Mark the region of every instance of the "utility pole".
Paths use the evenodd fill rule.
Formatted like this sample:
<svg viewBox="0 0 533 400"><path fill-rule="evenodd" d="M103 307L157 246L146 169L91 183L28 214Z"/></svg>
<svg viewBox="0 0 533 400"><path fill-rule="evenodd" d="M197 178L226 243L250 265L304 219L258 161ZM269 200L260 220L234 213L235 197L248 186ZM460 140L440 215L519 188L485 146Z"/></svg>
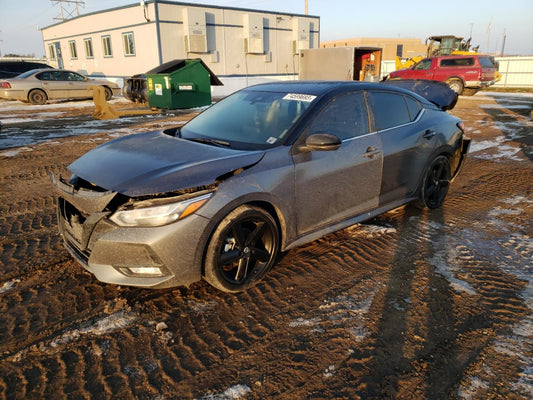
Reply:
<svg viewBox="0 0 533 400"><path fill-rule="evenodd" d="M486 49L486 53L490 53L489 49L490 37L492 26L492 18L491 16L487 29L487 40Z"/></svg>
<svg viewBox="0 0 533 400"><path fill-rule="evenodd" d="M506 39L506 29L504 28L503 38L501 51L501 55L502 57L504 56L504 52Z"/></svg>
<svg viewBox="0 0 533 400"><path fill-rule="evenodd" d="M308 15L308 0L305 0L305 15Z"/></svg>
<svg viewBox="0 0 533 400"><path fill-rule="evenodd" d="M85 6L85 2L81 0L51 0L52 4L60 6L60 14L58 17L54 18L55 20L64 21L70 18L79 16L79 8L80 4L83 8Z"/></svg>

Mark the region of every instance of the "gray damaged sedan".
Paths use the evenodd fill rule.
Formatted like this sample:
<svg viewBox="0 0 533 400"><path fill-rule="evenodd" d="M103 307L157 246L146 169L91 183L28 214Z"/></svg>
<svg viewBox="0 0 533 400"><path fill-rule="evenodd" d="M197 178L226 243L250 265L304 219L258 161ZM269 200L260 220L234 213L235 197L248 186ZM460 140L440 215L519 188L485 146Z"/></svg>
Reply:
<svg viewBox="0 0 533 400"><path fill-rule="evenodd" d="M291 82L259 85L242 90L215 104L182 127L128 136L108 142L87 153L67 167L73 174L69 180L50 176L59 194L58 207L59 229L69 252L99 280L114 284L158 288L192 284L203 278L218 289L229 292L243 291L257 283L277 261L279 253L410 202L432 209L442 205L452 180L458 173L470 143L460 120L443 111L455 104L457 96L440 87L428 91L428 82L420 90L430 101L412 91L385 84L349 82ZM421 88L414 83L410 89Z"/></svg>

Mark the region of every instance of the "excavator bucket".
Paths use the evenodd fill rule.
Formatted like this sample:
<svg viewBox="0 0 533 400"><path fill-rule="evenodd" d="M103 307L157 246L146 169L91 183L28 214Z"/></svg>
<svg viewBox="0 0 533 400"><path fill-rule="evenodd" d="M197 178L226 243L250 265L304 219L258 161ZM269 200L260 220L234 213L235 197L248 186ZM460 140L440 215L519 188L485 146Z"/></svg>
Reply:
<svg viewBox="0 0 533 400"><path fill-rule="evenodd" d="M93 90L93 99L95 106L95 110L92 115L96 119L102 120L115 119L120 116L111 105L107 102L105 92L105 87L93 85L88 88Z"/></svg>

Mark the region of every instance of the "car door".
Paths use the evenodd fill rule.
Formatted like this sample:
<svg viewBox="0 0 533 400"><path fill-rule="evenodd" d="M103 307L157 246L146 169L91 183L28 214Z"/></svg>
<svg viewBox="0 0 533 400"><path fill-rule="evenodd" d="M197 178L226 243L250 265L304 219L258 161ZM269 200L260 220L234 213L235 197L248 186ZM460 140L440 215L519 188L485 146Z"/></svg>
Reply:
<svg viewBox="0 0 533 400"><path fill-rule="evenodd" d="M414 195L421 175L425 168L425 164L435 148L439 129L434 118L429 118L425 109L415 98L405 94L379 90L367 92L368 101L375 125L378 130L383 149L383 171L381 184L380 205L388 204L408 198Z"/></svg>
<svg viewBox="0 0 533 400"><path fill-rule="evenodd" d="M70 71L64 71L66 81L68 82L69 92L69 98L73 99L80 98L86 98L92 96L92 92L88 88L93 84L83 76L74 72Z"/></svg>
<svg viewBox="0 0 533 400"><path fill-rule="evenodd" d="M45 71L36 75L36 78L40 80L42 86L46 91L49 99L63 99L68 98L69 92L69 87L68 83L65 79L63 71L58 70L52 71Z"/></svg>
<svg viewBox="0 0 533 400"><path fill-rule="evenodd" d="M297 213L297 230L300 235L365 212L378 206L382 167L382 154L379 136L376 132L369 132L368 114L363 92L340 94L327 103L306 128L293 149L293 159L295 166L295 198ZM308 136L319 133L329 133L339 137L343 142L337 150L329 151L312 151L298 150Z"/></svg>

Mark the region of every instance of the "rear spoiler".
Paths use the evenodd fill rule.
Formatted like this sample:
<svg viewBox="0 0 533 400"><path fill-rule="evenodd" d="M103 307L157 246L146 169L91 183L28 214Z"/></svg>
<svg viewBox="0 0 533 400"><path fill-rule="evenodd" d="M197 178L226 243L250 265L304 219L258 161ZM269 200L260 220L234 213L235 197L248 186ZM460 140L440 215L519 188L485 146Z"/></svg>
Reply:
<svg viewBox="0 0 533 400"><path fill-rule="evenodd" d="M407 79L387 79L381 83L399 87L413 92L423 97L444 111L453 109L457 102L458 98L458 94L452 90L444 83L439 81Z"/></svg>

